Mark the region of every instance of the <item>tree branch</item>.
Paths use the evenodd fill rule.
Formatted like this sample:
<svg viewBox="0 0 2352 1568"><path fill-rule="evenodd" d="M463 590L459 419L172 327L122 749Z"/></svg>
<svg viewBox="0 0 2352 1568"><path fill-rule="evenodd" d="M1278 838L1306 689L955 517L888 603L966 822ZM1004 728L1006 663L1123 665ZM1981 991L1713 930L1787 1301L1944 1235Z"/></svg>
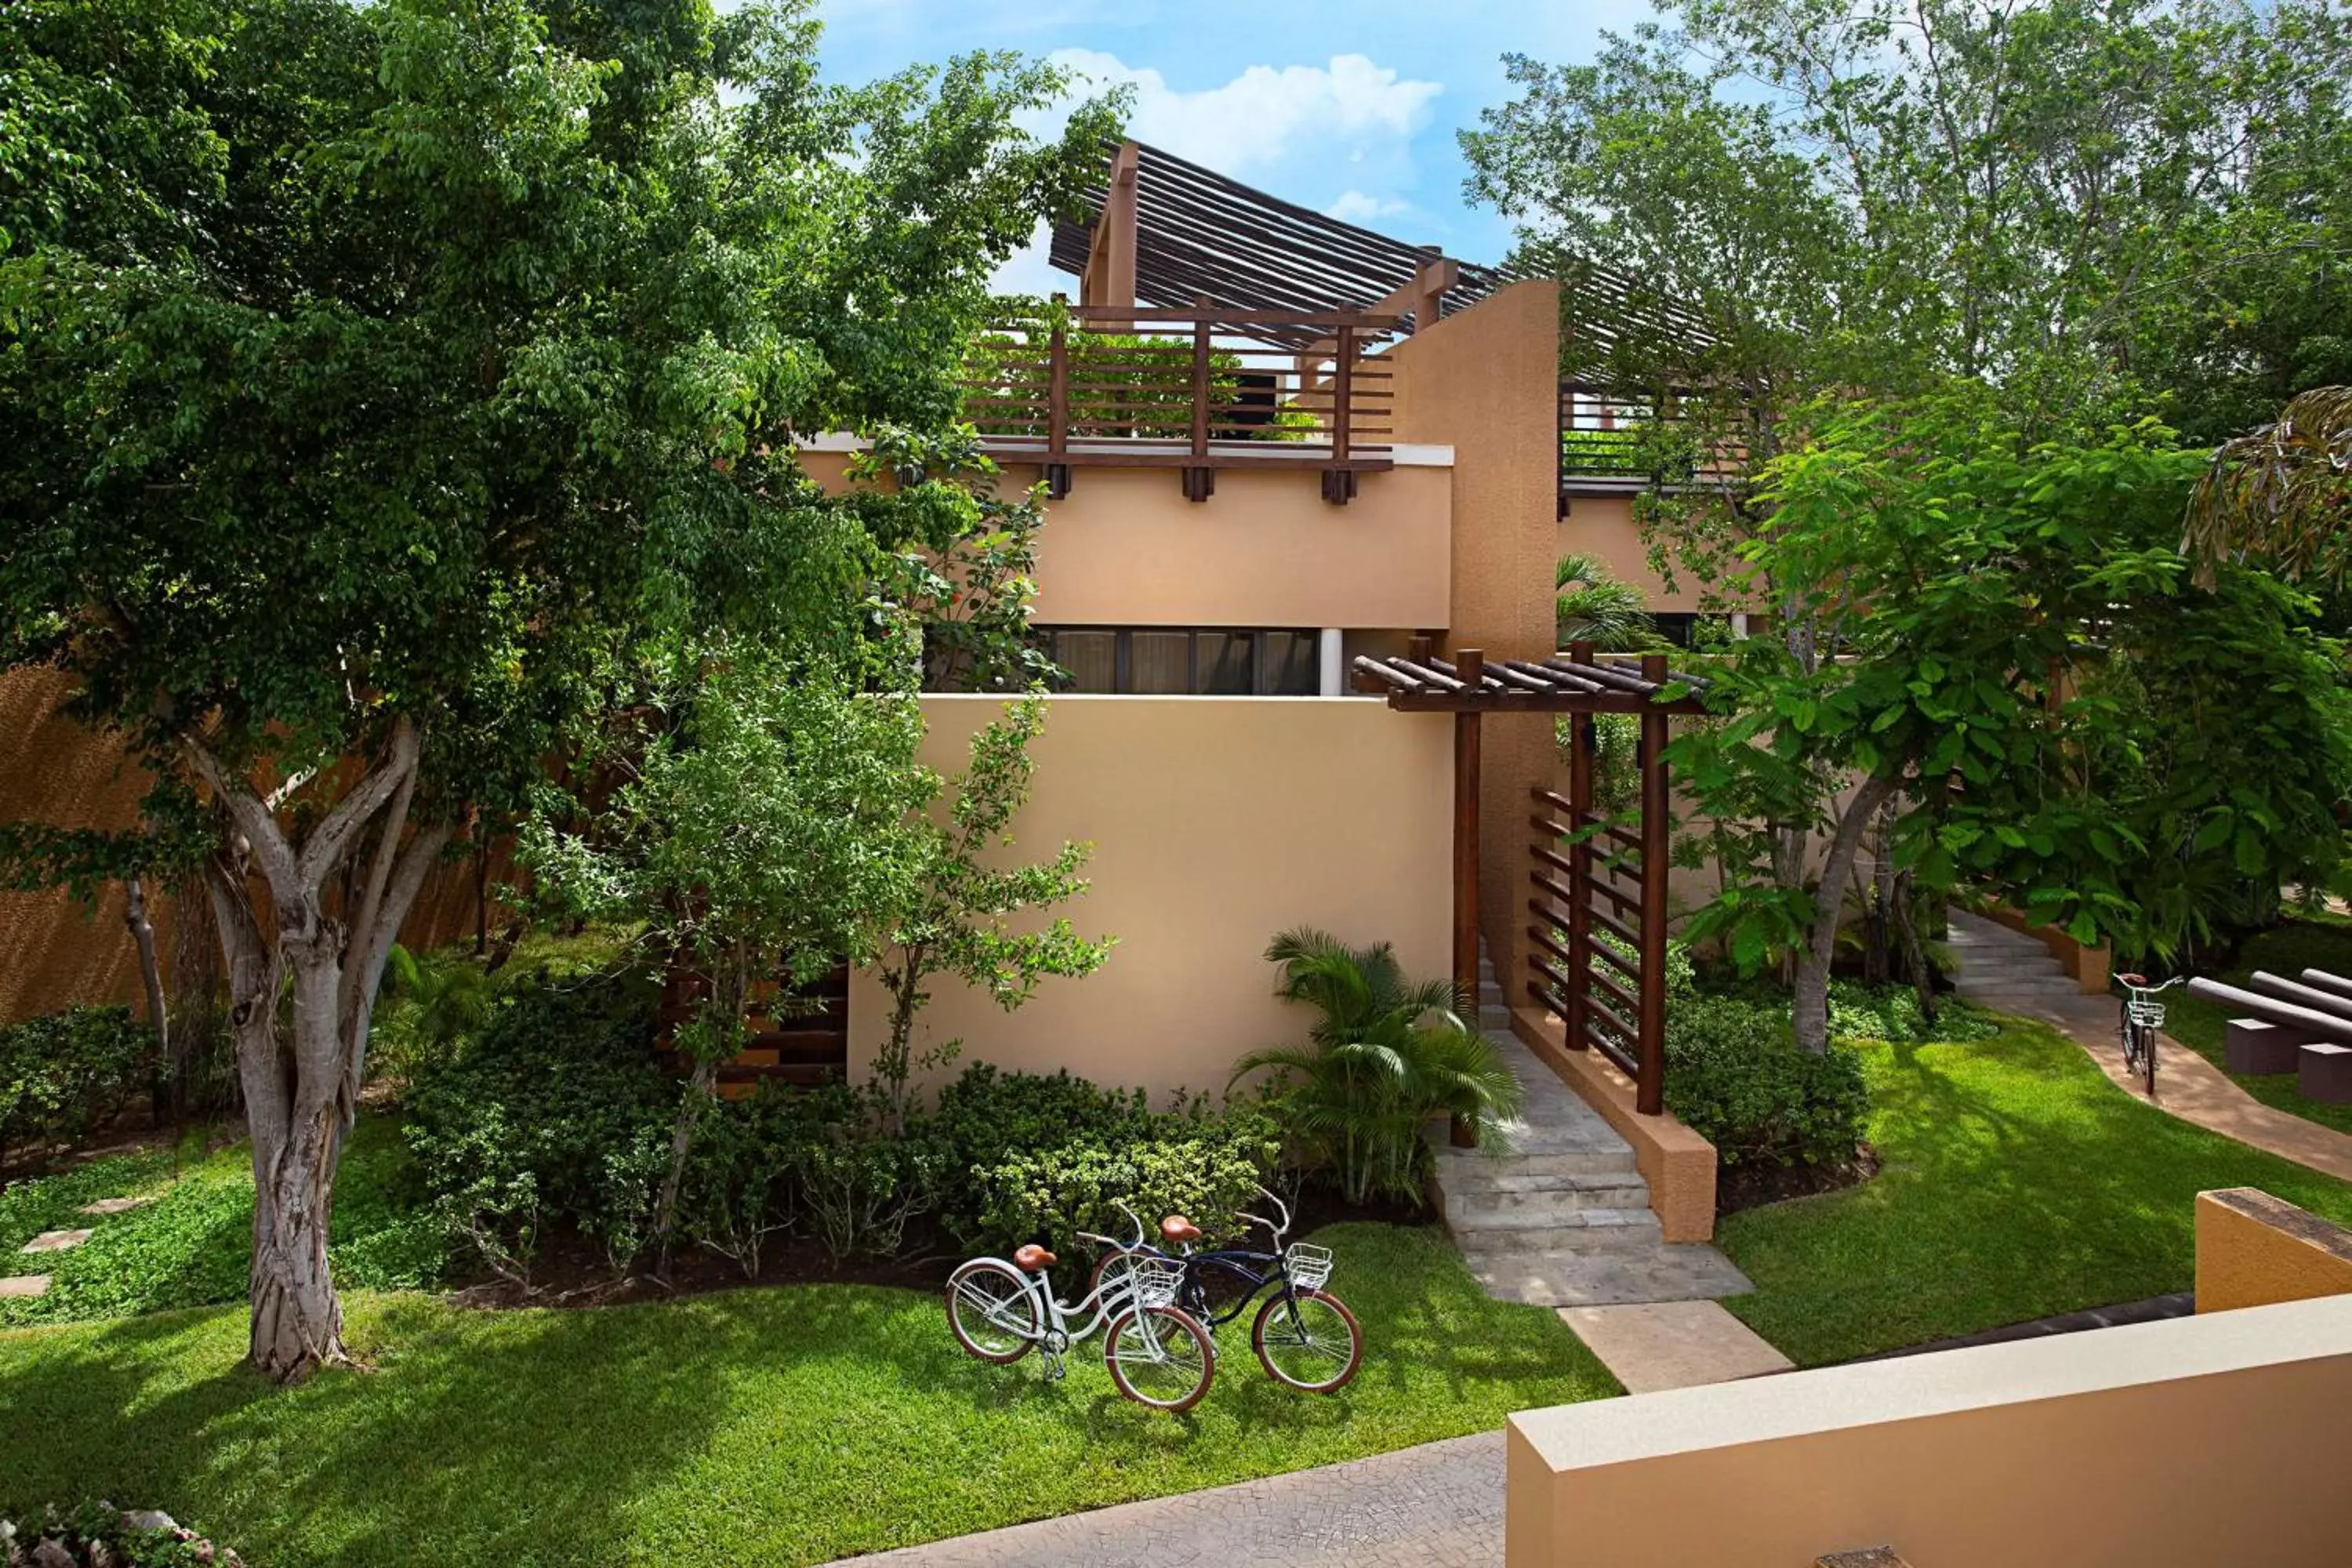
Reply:
<svg viewBox="0 0 2352 1568"><path fill-rule="evenodd" d="M370 771L311 832L300 854L299 868L306 886L318 882L341 858L351 840L390 797L413 782L418 758L419 738L415 723L404 716L395 721L389 755L383 763Z"/></svg>

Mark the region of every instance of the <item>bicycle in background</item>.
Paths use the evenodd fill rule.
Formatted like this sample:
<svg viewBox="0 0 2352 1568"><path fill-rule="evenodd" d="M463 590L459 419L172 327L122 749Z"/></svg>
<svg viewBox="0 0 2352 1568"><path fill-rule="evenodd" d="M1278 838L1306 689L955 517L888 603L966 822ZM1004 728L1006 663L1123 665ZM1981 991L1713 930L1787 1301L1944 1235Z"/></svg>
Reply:
<svg viewBox="0 0 2352 1568"><path fill-rule="evenodd" d="M2146 976L2134 972L2116 974L2116 981L2126 990L2118 1027L2127 1071L2142 1079L2147 1096L2154 1099L2157 1069L2157 1038L2167 1018L2165 1005L2153 999L2158 993L2183 983L2181 976L2151 986Z"/></svg>

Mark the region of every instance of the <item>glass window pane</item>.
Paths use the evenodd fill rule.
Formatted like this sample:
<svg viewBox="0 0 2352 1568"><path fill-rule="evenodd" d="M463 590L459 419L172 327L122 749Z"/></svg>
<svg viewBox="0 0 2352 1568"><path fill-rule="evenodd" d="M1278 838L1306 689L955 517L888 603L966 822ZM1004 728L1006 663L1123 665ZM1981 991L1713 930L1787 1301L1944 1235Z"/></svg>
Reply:
<svg viewBox="0 0 2352 1568"><path fill-rule="evenodd" d="M1197 690L1204 694L1249 695L1253 690L1253 661L1256 635L1252 632L1204 631L1197 634Z"/></svg>
<svg viewBox="0 0 2352 1568"><path fill-rule="evenodd" d="M1192 690L1190 662L1192 634L1186 631L1137 630L1130 633L1129 691L1137 694L1186 694Z"/></svg>
<svg viewBox="0 0 2352 1568"><path fill-rule="evenodd" d="M1111 631L1081 631L1059 630L1052 635L1052 657L1067 673L1066 689L1080 692L1111 693L1117 690L1116 633Z"/></svg>
<svg viewBox="0 0 2352 1568"><path fill-rule="evenodd" d="M1318 636L1315 631L1276 631L1265 632L1266 646L1258 685L1261 695L1312 696L1320 690Z"/></svg>

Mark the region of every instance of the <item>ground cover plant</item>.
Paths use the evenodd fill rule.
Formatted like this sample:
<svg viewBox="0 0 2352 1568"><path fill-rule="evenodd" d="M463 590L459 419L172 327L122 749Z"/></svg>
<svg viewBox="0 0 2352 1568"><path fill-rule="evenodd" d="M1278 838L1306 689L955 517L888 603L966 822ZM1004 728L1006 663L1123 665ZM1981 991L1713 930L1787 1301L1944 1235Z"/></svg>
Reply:
<svg viewBox="0 0 2352 1568"><path fill-rule="evenodd" d="M285 1392L240 1369L245 1316L238 1309L161 1314L110 1324L0 1333L0 1375L11 1417L0 1429L0 1514L68 1494L136 1498L193 1521L270 1568L497 1563L520 1568L638 1563L692 1568L808 1563L1150 1496L1165 1495L1496 1427L1511 1410L1612 1395L1616 1384L1550 1310L1487 1301L1438 1231L1354 1223L1318 1233L1338 1255L1334 1285L1363 1321L1365 1369L1343 1394L1314 1399L1283 1392L1249 1364L1245 1338L1227 1330L1219 1378L1203 1404L1181 1420L1148 1413L1118 1398L1097 1358L1077 1357L1066 1383L1044 1383L1034 1362L1002 1369L967 1358L950 1340L935 1294L877 1287L814 1286L727 1291L666 1304L579 1310L464 1311L415 1294L352 1296L351 1342L372 1373L331 1374Z"/></svg>
<svg viewBox="0 0 2352 1568"><path fill-rule="evenodd" d="M2233 964L2207 975L2227 984L2242 985L2258 968L2295 981L2307 966L2352 976L2352 921L2326 916L2292 919L2251 938L2240 948ZM2227 1072L2224 1058L2226 1023L2238 1010L2175 990L2163 996L2168 1010L2166 1034ZM2352 1105L2332 1105L2303 1096L2295 1074L2231 1075L2232 1080L2260 1102L2352 1134Z"/></svg>
<svg viewBox="0 0 2352 1568"><path fill-rule="evenodd" d="M2014 1019L1996 1037L1953 1045L1857 1044L1872 1106L1866 1133L1881 1157L1880 1173L1865 1185L1739 1213L1722 1221L1717 1241L1759 1289L1725 1305L1801 1364L1818 1364L2083 1308L2134 1300L2189 1288L2193 1276L2193 1200L2199 1190L2252 1184L2340 1223L2352 1222L2352 1186L2217 1135L2147 1105L2112 1084L2074 1042L2038 1024Z"/></svg>

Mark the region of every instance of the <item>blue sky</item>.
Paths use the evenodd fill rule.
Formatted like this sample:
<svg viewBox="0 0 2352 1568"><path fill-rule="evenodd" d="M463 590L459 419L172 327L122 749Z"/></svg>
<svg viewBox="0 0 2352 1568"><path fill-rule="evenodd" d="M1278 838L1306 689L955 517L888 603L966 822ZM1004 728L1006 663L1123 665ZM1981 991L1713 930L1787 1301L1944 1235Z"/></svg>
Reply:
<svg viewBox="0 0 2352 1568"><path fill-rule="evenodd" d="M1507 94L1498 57L1514 50L1553 61L1590 59L1601 28L1623 28L1648 13L1645 0L1567 5L1555 0L1281 1L1275 4L1171 4L1150 0L824 0L824 67L834 80L859 81L981 47L1055 57L1106 81L1132 82L1138 93L1131 126L1136 136L1297 202L1473 261L1497 261L1511 243L1507 227L1491 211L1466 206L1455 132ZM1010 265L1004 281L1027 290L1063 286L1034 253Z"/></svg>

